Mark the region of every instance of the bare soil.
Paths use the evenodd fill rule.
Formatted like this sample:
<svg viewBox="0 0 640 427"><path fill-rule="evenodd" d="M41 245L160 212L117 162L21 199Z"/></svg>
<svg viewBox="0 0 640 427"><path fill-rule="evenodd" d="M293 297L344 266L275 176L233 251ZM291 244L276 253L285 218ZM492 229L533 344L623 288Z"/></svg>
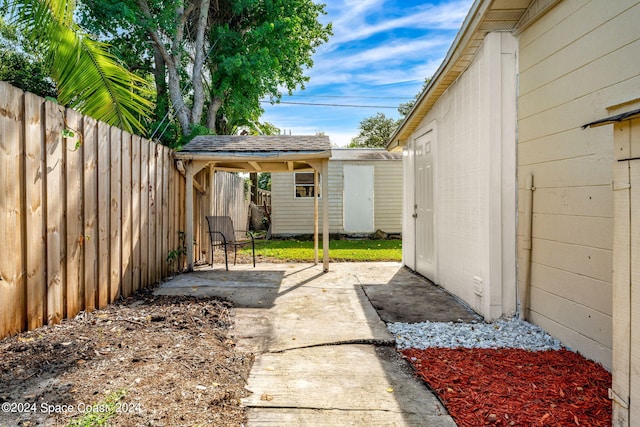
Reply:
<svg viewBox="0 0 640 427"><path fill-rule="evenodd" d="M90 415L98 416L106 409L105 398L116 396L115 413L104 426L240 426L246 424L246 416L239 400L250 393L244 388L253 360L253 355L236 351L230 332L233 320L233 309L229 303L218 299L175 296L155 296L149 288L102 310L81 314L58 325L44 327L0 341L0 426L65 426ZM96 421L85 421L86 425L96 425Z"/></svg>

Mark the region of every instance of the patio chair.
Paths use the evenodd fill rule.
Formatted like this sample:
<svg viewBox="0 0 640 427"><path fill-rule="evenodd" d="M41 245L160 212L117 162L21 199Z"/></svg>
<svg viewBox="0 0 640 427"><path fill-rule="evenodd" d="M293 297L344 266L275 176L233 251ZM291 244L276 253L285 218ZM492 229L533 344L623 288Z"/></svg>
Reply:
<svg viewBox="0 0 640 427"><path fill-rule="evenodd" d="M225 266L227 271L229 270L228 265L228 248L233 246L234 254L234 265L236 264L237 252L237 247L242 247L251 243L252 247L253 267L255 267L255 242L252 234L244 230L235 230L233 224L231 217L227 216L206 216L211 244L212 254L212 263L213 261L213 251L216 246L220 246L224 249L225 261ZM244 233L244 237L238 238L237 235L238 231Z"/></svg>

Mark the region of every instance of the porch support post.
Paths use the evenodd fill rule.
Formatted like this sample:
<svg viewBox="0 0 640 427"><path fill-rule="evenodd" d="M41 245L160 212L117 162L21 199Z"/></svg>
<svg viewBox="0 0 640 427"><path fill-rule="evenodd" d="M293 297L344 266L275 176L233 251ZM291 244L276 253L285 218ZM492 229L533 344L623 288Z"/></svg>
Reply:
<svg viewBox="0 0 640 427"><path fill-rule="evenodd" d="M194 169L191 161L184 161L185 171L185 241L186 251L187 271L193 271L194 263L194 250L193 246L194 230L194 226L193 221L194 217L193 196L193 187Z"/></svg>
<svg viewBox="0 0 640 427"><path fill-rule="evenodd" d="M194 263L194 205L194 195L193 191L194 183L194 176L201 170L208 165L208 162L195 160L184 160L183 162L185 169L185 237L186 253L187 271L193 271Z"/></svg>
<svg viewBox="0 0 640 427"><path fill-rule="evenodd" d="M215 208L216 204L215 193L215 175L216 173L215 168L215 164L211 164L209 167L209 205L207 213L209 215L215 215ZM213 263L213 249L210 243L211 243L209 239L206 244L208 248L207 253L208 253L208 257L207 261L211 264ZM210 239L210 236L207 238Z"/></svg>
<svg viewBox="0 0 640 427"><path fill-rule="evenodd" d="M318 193L319 195L318 186L318 170L314 169L314 224L314 264L318 265L319 259L319 255L318 257L319 249L319 210Z"/></svg>
<svg viewBox="0 0 640 427"><path fill-rule="evenodd" d="M329 190L328 163L328 159L324 159L322 162L322 185L321 192L323 203L323 268L324 272L329 272L329 198Z"/></svg>

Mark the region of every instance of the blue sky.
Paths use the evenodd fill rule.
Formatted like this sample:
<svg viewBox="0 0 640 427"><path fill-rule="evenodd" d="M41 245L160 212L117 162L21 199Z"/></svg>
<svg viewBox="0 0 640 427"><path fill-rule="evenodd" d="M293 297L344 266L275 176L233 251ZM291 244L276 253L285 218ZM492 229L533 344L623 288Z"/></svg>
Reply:
<svg viewBox="0 0 640 427"><path fill-rule="evenodd" d="M343 146L358 134L358 126L361 120L380 112L390 117L398 118L397 105L412 99L420 90L425 78L434 74L447 52L471 5L473 0L324 0L328 14L320 19L324 23L332 22L334 34L327 43L321 46L313 57L314 67L306 72L311 79L304 91L296 91L293 96L284 95L280 105L263 104L265 112L261 120L269 122L287 133L298 134L312 134L323 132L329 136L333 144ZM363 105L372 107L315 106L292 104L297 103Z"/></svg>

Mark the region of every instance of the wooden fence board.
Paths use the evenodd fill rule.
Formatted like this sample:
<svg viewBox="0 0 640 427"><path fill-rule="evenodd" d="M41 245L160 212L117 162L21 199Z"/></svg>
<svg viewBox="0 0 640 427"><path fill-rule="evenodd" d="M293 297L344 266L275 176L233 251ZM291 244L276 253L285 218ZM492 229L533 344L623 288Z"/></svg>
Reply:
<svg viewBox="0 0 640 427"><path fill-rule="evenodd" d="M130 296L132 292L132 216L131 157L131 134L124 131L122 133L122 229L122 295L126 297Z"/></svg>
<svg viewBox="0 0 640 427"><path fill-rule="evenodd" d="M66 118L67 126L74 132L74 136L66 138L66 187L67 193L66 204L66 308L68 317L73 317L84 308L84 260L83 256L84 250L83 226L84 222L83 185L83 155L82 116L75 111L68 108Z"/></svg>
<svg viewBox="0 0 640 427"><path fill-rule="evenodd" d="M176 218L175 214L176 210L176 202L175 181L176 177L173 169L169 169L169 174L169 240L168 244L169 246L169 250L174 250L178 247L177 243L176 234ZM176 267L176 261L171 264L167 263L167 267L170 275Z"/></svg>
<svg viewBox="0 0 640 427"><path fill-rule="evenodd" d="M64 203L65 197L64 166L64 145L62 139L62 132L64 124L64 108L52 102L45 102L45 131L47 212L46 217L47 227L47 316L49 325L60 322L65 316L64 287L65 241Z"/></svg>
<svg viewBox="0 0 640 427"><path fill-rule="evenodd" d="M141 144L141 156L140 161L141 167L140 190L140 242L139 240L140 249L141 287L145 288L149 286L149 148L151 144L147 139L142 139Z"/></svg>
<svg viewBox="0 0 640 427"><path fill-rule="evenodd" d="M163 178L162 177L163 183L162 190L163 194L162 213L162 219L163 221L162 226L163 234L161 255L162 274L164 278L168 273L168 265L166 260L169 250L170 229L169 225L170 219L169 212L169 194L170 190L169 183L169 170L171 166L170 151L168 147L162 145L163 166L162 170Z"/></svg>
<svg viewBox="0 0 640 427"><path fill-rule="evenodd" d="M122 214L121 201L121 162L122 130L111 126L110 133L110 238L110 300L114 301L122 294L120 287L122 275L121 228L121 218Z"/></svg>
<svg viewBox="0 0 640 427"><path fill-rule="evenodd" d="M171 211L171 249L180 249L181 242L180 241L180 219L178 213L180 208L178 204L180 202L178 189L179 185L180 174L175 168L171 172L171 200L172 198L171 206L172 210ZM170 267L174 269L179 268L179 260Z"/></svg>
<svg viewBox="0 0 640 427"><path fill-rule="evenodd" d="M24 216L21 211L23 206L21 194L21 186L15 183L24 183L24 171L21 166L21 159L24 153L24 148L22 142L23 137L20 124L23 120L23 92L3 82L0 82L0 234L3 240L3 248L7 252L0 257L0 337L20 332L26 324L25 313L26 309L25 294L24 259L23 255L24 241L23 227L24 223Z"/></svg>
<svg viewBox="0 0 640 427"><path fill-rule="evenodd" d="M98 200L97 193L98 189L97 168L97 123L95 119L88 117L84 117L83 129L84 133L83 147L84 155L84 229L83 233L84 241L84 309L88 311L94 310L96 306L98 271Z"/></svg>
<svg viewBox="0 0 640 427"><path fill-rule="evenodd" d="M45 159L43 121L44 117L42 98L26 92L24 97L25 119L25 183L25 216L24 220L26 244L26 290L27 322L28 328L32 329L42 326L46 321L47 300L46 267L46 238L45 213Z"/></svg>
<svg viewBox="0 0 640 427"><path fill-rule="evenodd" d="M131 141L132 170L131 173L132 201L132 290L136 291L140 288L141 262L140 221L141 217L140 213L141 205L140 195L141 153L141 139L138 135L133 135Z"/></svg>
<svg viewBox="0 0 640 427"><path fill-rule="evenodd" d="M182 183L182 177L177 169L173 171L174 179L174 191L175 201L174 208L175 210L172 216L174 219L174 248L179 249L184 243L181 237L181 232L185 229L180 222L180 216L179 214L181 205L184 204L184 200L180 198L180 190Z"/></svg>
<svg viewBox="0 0 640 427"><path fill-rule="evenodd" d="M157 204L156 195L156 150L155 145L150 146L149 163L149 227L148 255L149 259L149 284L153 284L157 281L156 270L156 225L156 208Z"/></svg>
<svg viewBox="0 0 640 427"><path fill-rule="evenodd" d="M104 308L110 302L109 279L110 271L109 230L110 224L109 213L110 191L110 128L108 125L102 122L98 122L97 135L97 176L98 230L98 239L97 246L98 250L97 271L97 304L99 308Z"/></svg>
<svg viewBox="0 0 640 427"><path fill-rule="evenodd" d="M163 204L162 181L163 176L162 169L164 166L164 160L162 154L162 146L158 144L156 147L156 179L155 183L156 187L155 191L156 195L156 218L155 216L156 233L155 268L157 281L162 277L162 262L164 254L162 252L162 238L163 234L162 223L162 208Z"/></svg>

